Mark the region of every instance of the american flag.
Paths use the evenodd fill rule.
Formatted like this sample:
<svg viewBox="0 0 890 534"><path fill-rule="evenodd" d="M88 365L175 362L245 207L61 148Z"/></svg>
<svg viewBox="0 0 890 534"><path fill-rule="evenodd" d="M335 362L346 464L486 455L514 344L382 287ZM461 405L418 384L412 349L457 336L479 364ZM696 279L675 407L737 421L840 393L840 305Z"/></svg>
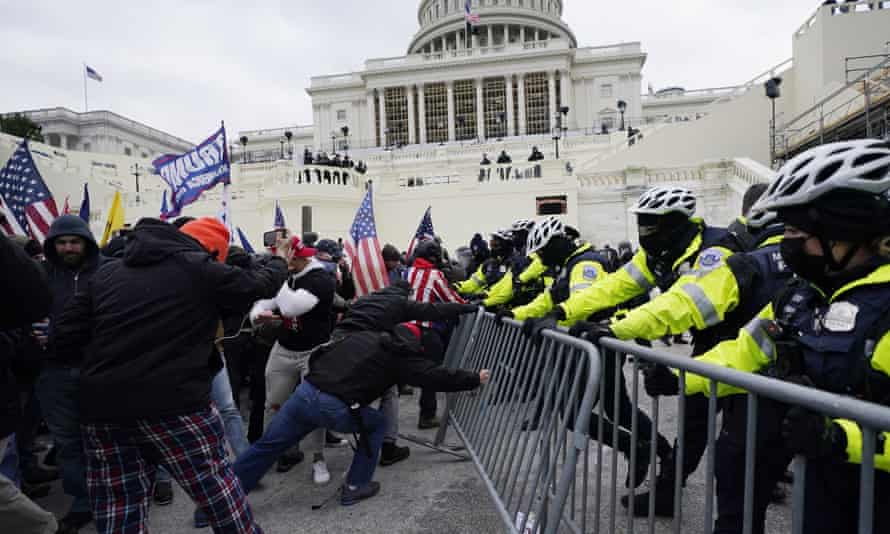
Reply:
<svg viewBox="0 0 890 534"><path fill-rule="evenodd" d="M431 207L428 207L423 216L418 228L407 249L407 257L411 257L415 247L420 242L431 239L435 237L432 220L431 219Z"/></svg>
<svg viewBox="0 0 890 534"><path fill-rule="evenodd" d="M274 229L281 229L286 228L286 224L283 212L280 207L277 200L275 206L275 212Z"/></svg>
<svg viewBox="0 0 890 534"><path fill-rule="evenodd" d="M479 15L472 13L471 4L471 0L466 0L465 5L465 19L467 23L472 25L479 24L481 19Z"/></svg>
<svg viewBox="0 0 890 534"><path fill-rule="evenodd" d="M23 140L0 173L0 209L5 217L2 227L9 235L17 234L31 237L41 242L44 240L54 219L58 216L58 210L53 197L41 176L28 149L27 140Z"/></svg>
<svg viewBox="0 0 890 534"><path fill-rule="evenodd" d="M372 188L369 184L368 190L356 215L350 231L351 239L345 239L344 246L352 262L354 278L356 282L357 296L363 296L388 286L389 277L382 257L382 253L377 234L373 211L372 196Z"/></svg>

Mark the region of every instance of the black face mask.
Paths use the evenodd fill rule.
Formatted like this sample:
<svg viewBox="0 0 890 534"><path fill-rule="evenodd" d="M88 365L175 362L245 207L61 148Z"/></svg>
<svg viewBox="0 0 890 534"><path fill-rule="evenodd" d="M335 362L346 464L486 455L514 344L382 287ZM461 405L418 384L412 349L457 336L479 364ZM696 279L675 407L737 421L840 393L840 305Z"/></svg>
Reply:
<svg viewBox="0 0 890 534"><path fill-rule="evenodd" d="M808 254L803 250L808 239L804 237L789 238L785 237L780 244L780 252L783 259L789 268L797 275L823 288L828 280L827 269L828 264L826 256L813 256Z"/></svg>
<svg viewBox="0 0 890 534"><path fill-rule="evenodd" d="M687 219L678 223L654 225L638 225L640 246L652 257L671 262L677 258L686 250L698 231L698 227L692 222Z"/></svg>
<svg viewBox="0 0 890 534"><path fill-rule="evenodd" d="M574 250L574 244L567 238L559 236L552 238L548 244L540 251L540 257L542 262L549 267L557 267L561 266Z"/></svg>

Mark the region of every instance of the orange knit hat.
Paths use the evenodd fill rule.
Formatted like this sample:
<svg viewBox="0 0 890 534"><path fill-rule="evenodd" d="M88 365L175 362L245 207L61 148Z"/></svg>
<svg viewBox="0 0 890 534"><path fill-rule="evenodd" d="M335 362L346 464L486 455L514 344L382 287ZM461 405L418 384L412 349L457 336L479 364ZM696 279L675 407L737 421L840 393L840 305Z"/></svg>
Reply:
<svg viewBox="0 0 890 534"><path fill-rule="evenodd" d="M229 240L230 236L228 230L218 219L209 217L204 217L188 223L181 228L182 232L197 240L210 254L215 256L218 261L224 263L228 254Z"/></svg>

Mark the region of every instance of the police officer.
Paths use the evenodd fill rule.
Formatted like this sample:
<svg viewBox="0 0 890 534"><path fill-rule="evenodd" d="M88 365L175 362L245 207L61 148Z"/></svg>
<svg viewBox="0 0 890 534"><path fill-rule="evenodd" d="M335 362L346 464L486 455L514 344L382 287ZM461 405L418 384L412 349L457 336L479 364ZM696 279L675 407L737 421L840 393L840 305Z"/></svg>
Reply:
<svg viewBox="0 0 890 534"><path fill-rule="evenodd" d="M637 215L640 249L622 268L592 285L589 289L576 293L558 306L556 313L562 314L568 324L573 324L639 296L647 294L656 286L665 294L671 290L678 292L703 275L720 267L734 251L726 245L728 234L725 229L708 226L702 219L694 217L696 206L696 197L690 190L676 187L654 187L643 194L632 211ZM703 394L687 398L685 420L687 443L682 474L684 478L695 470L706 446L708 400ZM661 460L665 468L656 485L656 511L661 515L671 515L673 511L673 473L672 462ZM637 504L648 501L648 494L642 494ZM635 505L635 510L640 511L648 507Z"/></svg>
<svg viewBox="0 0 890 534"><path fill-rule="evenodd" d="M774 210L787 227L780 248L782 258L797 275L732 341L723 342L698 360L740 370L763 373L838 394L853 396L890 406L890 261L887 257L890 214L890 143L873 140L859 140L823 145L796 156L785 165L753 210ZM782 439L757 447L758 454L755 478L755 532L763 532L763 517L768 499L764 494L780 476L792 454L808 456L803 531L814 534L857 531L859 498L859 467L862 451L862 431L854 421L830 419L800 407L788 407L775 403L768 409L759 409L759 424L781 425ZM876 452L874 532L890 532L890 509L885 505L890 497L890 432L879 436ZM672 373L660 372L647 381L647 389L654 393L675 392L678 380ZM687 375L686 394L708 391L710 382L702 376ZM728 425L723 431L744 444L744 425ZM739 390L720 384L717 395L723 396Z"/></svg>
<svg viewBox="0 0 890 534"><path fill-rule="evenodd" d="M456 288L461 295L472 297L478 295L484 297L486 290L498 282L505 276L511 267L510 262L514 254L512 236L509 230L499 230L491 234L489 245L491 256L483 262L472 276L468 279L456 284Z"/></svg>
<svg viewBox="0 0 890 534"><path fill-rule="evenodd" d="M510 266L509 275L503 277L489 289L487 297L482 304L489 310L521 306L528 303L538 296L551 281L551 277L544 278L547 268L541 261L537 253L527 254L526 249L529 233L535 226L535 222L527 219L519 219L513 223L510 230L512 238L514 253L509 262Z"/></svg>
<svg viewBox="0 0 890 534"><path fill-rule="evenodd" d="M720 342L735 337L739 329L758 313L787 283L792 274L781 257L779 246L784 226L776 221L775 212L762 212L744 219L744 229L750 241L760 247L752 252L732 255L720 266L698 277L690 277L682 284L674 284L668 291L628 312L619 314L611 324L580 323L573 327L573 333L585 332L588 339L614 337L624 340L655 340L667 335L675 335L691 329L695 331L695 354L703 353ZM744 468L744 447L739 450L734 443L721 438L718 442L718 494L723 488L728 496L735 490L729 480L735 480L723 468L733 473ZM695 469L706 446L706 440L707 414L693 410L685 423L690 460L684 471L684 477ZM672 455L659 456L664 460L661 475L656 482L656 515L673 516L675 465ZM720 513L725 522L739 520L740 529L743 509L743 496L739 488L738 499L722 499ZM727 399L720 405L729 411L743 413L747 398L739 395ZM634 513L643 516L647 514L649 497L647 493L635 497ZM772 428L772 435L778 437L778 428ZM627 506L629 501L625 498L621 501ZM694 401L698 407L700 396ZM757 188L761 194L766 188ZM760 436L768 436L765 430Z"/></svg>

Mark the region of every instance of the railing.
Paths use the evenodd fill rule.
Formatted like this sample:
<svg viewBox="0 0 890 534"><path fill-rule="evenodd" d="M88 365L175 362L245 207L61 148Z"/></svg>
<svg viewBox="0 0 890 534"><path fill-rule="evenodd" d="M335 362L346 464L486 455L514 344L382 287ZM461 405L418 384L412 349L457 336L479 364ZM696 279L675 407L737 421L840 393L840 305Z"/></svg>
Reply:
<svg viewBox="0 0 890 534"><path fill-rule="evenodd" d="M807 34L818 22L819 18L824 12L828 12L832 16L852 14L883 9L890 9L890 2L885 1L876 1L872 0L853 2L839 0L838 4L823 4L795 31L794 36L795 40Z"/></svg>
<svg viewBox="0 0 890 534"><path fill-rule="evenodd" d="M38 122L44 120L63 119L74 123L80 126L85 124L98 122L116 125L132 132L141 134L146 137L162 143L186 150L194 147L194 143L150 127L146 125L109 111L99 110L82 113L75 112L66 108L47 108L22 112Z"/></svg>
<svg viewBox="0 0 890 534"><path fill-rule="evenodd" d="M240 131L238 133L238 137L244 136L248 136L248 147L250 142L251 138L260 137L274 138L276 141L285 137L285 132L291 132L293 138L302 135L314 136L314 125L294 125L296 126L278 128ZM234 142L238 140L237 139L229 141Z"/></svg>
<svg viewBox="0 0 890 534"><path fill-rule="evenodd" d="M759 183L770 183L776 174L768 167L748 158L735 158L731 167L733 177L741 180L749 186Z"/></svg>

